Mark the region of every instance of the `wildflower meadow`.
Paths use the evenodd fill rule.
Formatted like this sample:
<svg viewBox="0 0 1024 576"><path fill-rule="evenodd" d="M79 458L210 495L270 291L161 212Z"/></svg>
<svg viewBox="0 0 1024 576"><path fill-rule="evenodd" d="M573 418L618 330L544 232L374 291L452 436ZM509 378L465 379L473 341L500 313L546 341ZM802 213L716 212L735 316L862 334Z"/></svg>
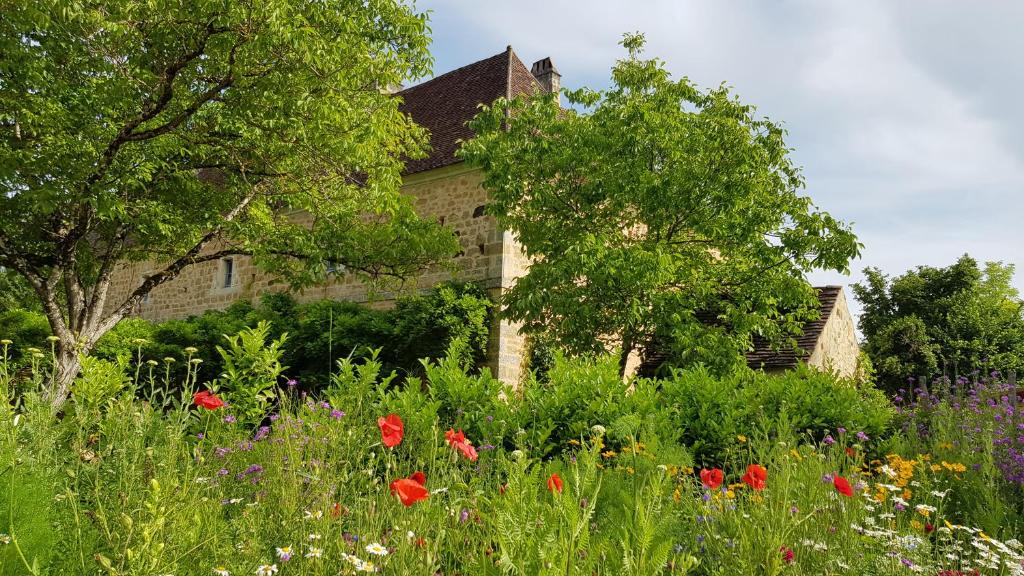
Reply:
<svg viewBox="0 0 1024 576"><path fill-rule="evenodd" d="M956 392L912 390L893 405L873 389L816 372L719 378L697 371L623 385L613 360L557 361L543 384L532 379L515 390L450 358L424 364L423 379L382 374L378 360L340 361L328 387L307 392L278 361L287 340L268 341L264 324L226 340L223 376L202 381L203 352L191 348L183 358L87 361L66 410L56 419L36 391L46 372L46 351L29 351L23 371L10 362L11 341L0 345L0 383L6 400L0 409L0 494L2 501L0 556L4 574L111 574L122 575L453 574L1024 574L1020 453L1019 421L1006 382L997 375L961 382ZM171 380L169 364L187 364L184 380ZM799 402L816 397L817 414Z"/></svg>

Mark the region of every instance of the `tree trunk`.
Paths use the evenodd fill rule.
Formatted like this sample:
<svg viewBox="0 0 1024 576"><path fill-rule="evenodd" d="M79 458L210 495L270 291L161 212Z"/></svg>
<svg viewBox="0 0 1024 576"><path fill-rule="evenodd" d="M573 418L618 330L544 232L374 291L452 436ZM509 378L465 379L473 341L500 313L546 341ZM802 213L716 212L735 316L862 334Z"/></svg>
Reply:
<svg viewBox="0 0 1024 576"><path fill-rule="evenodd" d="M619 359L619 378L625 380L626 375L626 370L630 354L631 354L634 349L634 340L632 330L628 329L624 331L622 339L622 347Z"/></svg>
<svg viewBox="0 0 1024 576"><path fill-rule="evenodd" d="M50 405L53 413L60 412L69 395L72 383L77 376L81 368L80 358L73 344L69 344L62 341L56 354L53 377L52 381L44 389L44 398Z"/></svg>

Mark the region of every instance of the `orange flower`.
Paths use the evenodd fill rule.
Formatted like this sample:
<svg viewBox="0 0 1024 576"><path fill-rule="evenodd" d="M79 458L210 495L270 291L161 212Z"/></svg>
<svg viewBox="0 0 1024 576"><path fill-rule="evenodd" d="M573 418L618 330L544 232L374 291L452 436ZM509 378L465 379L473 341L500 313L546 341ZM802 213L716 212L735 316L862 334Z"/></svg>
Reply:
<svg viewBox="0 0 1024 576"><path fill-rule="evenodd" d="M703 486L711 490L717 489L722 483L724 479L724 473L721 469L715 468L713 469L702 469L700 472L700 478Z"/></svg>
<svg viewBox="0 0 1024 576"><path fill-rule="evenodd" d="M408 507L419 501L429 498L429 493L422 483L413 478L404 478L395 480L390 485L390 491L392 495L397 495L404 506Z"/></svg>
<svg viewBox="0 0 1024 576"><path fill-rule="evenodd" d="M383 444L390 448L394 447L401 443L404 435L404 423L398 415L394 414L390 414L386 417L382 417L378 419L378 426L380 430Z"/></svg>
<svg viewBox="0 0 1024 576"><path fill-rule="evenodd" d="M766 486L767 470L763 466L756 464L752 464L747 467L746 472L742 478L742 481L753 489L757 491L763 490Z"/></svg>
<svg viewBox="0 0 1024 576"><path fill-rule="evenodd" d="M552 492L556 492L561 493L563 489L563 482L558 473L554 473L550 475L547 481L547 489Z"/></svg>

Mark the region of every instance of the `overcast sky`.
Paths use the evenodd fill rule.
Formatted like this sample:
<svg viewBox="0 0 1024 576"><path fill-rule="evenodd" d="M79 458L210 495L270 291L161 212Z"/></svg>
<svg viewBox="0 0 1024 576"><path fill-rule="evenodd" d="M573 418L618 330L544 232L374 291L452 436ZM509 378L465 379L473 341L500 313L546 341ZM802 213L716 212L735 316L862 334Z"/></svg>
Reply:
<svg viewBox="0 0 1024 576"><path fill-rule="evenodd" d="M917 265L947 266L965 251L981 261L997 260L1017 265L1016 286L1024 291L1024 39L1024 1L779 0L519 0L512 2L465 0L420 0L416 7L430 11L436 74L503 51L509 43L526 65L549 55L562 75L563 87L607 87L611 65L625 53L617 43L624 32L641 31L647 36L647 55L660 57L675 76L686 76L705 88L727 82L744 101L757 106L759 113L786 125L795 161L804 168L808 194L818 206L852 225L865 247L850 276L820 272L810 278L817 284L850 284L860 279L862 267L875 266L894 276Z"/></svg>

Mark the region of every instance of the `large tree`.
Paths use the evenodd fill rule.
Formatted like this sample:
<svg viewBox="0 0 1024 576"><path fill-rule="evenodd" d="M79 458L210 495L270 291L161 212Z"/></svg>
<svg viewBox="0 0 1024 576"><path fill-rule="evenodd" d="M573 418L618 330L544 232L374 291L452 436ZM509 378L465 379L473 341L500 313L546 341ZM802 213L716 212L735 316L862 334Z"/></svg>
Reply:
<svg viewBox="0 0 1024 576"><path fill-rule="evenodd" d="M865 349L882 385L892 392L907 384L907 378L969 372L988 366L1003 370L1024 369L1024 303L1012 284L1013 266L990 261L982 268L971 256L965 255L949 266L942 268L922 266L891 279L876 268L865 269L865 282L854 285L854 292L864 308L858 324L865 338Z"/></svg>
<svg viewBox="0 0 1024 576"><path fill-rule="evenodd" d="M485 170L484 185L492 196L491 213L518 237L532 263L528 272L506 295L503 312L530 333L547 333L571 353L620 351L623 370L629 354L656 341L675 363L701 362L727 365L740 361L755 334L782 341L799 331L800 322L815 315L817 302L804 274L813 269L847 270L849 260L858 254L860 245L847 226L815 208L810 199L798 193L804 181L790 158L781 126L756 116L753 108L738 101L725 87L704 91L685 79L673 80L660 61L642 59L643 36L627 35L623 43L630 54L612 68L613 85L606 92L583 89L566 93L570 109L561 109L557 96L540 94L528 99L502 100L483 110L471 125L478 136L462 146L462 157Z"/></svg>
<svg viewBox="0 0 1024 576"><path fill-rule="evenodd" d="M39 298L59 344L57 377L46 395L56 407L62 403L84 355L153 288L178 276L184 268L235 254L251 256L260 265L299 285L322 278L327 260L369 277L404 277L456 250L449 232L419 220L398 191L403 159L420 154L425 135L400 110L387 88L429 70L425 17L398 0L310 2L303 0L128 0L72 2L53 0L0 0L0 266L22 275ZM154 272L117 301L110 301L111 276L122 261L152 261Z"/></svg>

